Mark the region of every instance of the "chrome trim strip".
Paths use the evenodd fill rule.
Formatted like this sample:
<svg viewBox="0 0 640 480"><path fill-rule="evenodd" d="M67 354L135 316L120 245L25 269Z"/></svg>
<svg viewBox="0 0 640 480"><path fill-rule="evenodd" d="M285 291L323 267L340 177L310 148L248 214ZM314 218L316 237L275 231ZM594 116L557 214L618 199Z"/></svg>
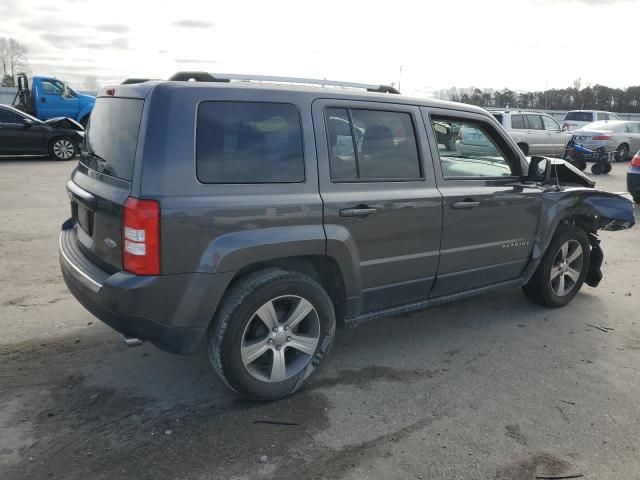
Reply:
<svg viewBox="0 0 640 480"><path fill-rule="evenodd" d="M95 197L94 195L78 186L76 183L69 179L66 184L67 190L78 197L88 202L95 202Z"/></svg>
<svg viewBox="0 0 640 480"><path fill-rule="evenodd" d="M62 247L62 236L64 233L64 231L59 234L59 251L60 253L66 261L68 265L72 267L79 274L97 288L93 291L98 292L102 287L104 285L96 281L90 277L71 261L65 253Z"/></svg>

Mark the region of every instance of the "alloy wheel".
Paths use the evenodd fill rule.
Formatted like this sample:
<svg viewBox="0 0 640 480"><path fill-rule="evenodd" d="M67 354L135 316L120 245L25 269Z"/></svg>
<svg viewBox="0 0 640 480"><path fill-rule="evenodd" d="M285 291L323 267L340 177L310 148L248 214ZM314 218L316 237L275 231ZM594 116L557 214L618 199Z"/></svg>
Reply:
<svg viewBox="0 0 640 480"><path fill-rule="evenodd" d="M581 244L577 240L571 239L564 243L558 251L554 259L550 274L550 280L552 291L559 296L564 296L570 293L574 289L578 282L583 266L583 249Z"/></svg>
<svg viewBox="0 0 640 480"><path fill-rule="evenodd" d="M243 364L248 373L257 380L270 383L284 381L296 375L306 367L314 354L320 338L320 322L317 311L309 301L301 297L293 295L285 295L267 301L252 315L243 332L240 349Z"/></svg>
<svg viewBox="0 0 640 480"><path fill-rule="evenodd" d="M60 139L55 142L53 146L53 151L56 157L61 159L66 160L72 157L75 149L72 143L68 140L64 139Z"/></svg>

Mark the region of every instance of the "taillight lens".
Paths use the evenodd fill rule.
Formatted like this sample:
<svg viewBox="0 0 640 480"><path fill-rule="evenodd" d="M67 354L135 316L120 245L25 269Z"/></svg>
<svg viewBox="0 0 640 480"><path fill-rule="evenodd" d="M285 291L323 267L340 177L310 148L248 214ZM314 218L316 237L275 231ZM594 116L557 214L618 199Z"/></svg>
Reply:
<svg viewBox="0 0 640 480"><path fill-rule="evenodd" d="M609 140L612 138L611 135L606 135L607 134L603 135L597 135L592 137L592 140Z"/></svg>
<svg viewBox="0 0 640 480"><path fill-rule="evenodd" d="M160 270L160 207L158 202L154 200L146 200L129 197L124 204L123 217L123 262L124 270L139 275L160 275Z"/></svg>
<svg viewBox="0 0 640 480"><path fill-rule="evenodd" d="M630 164L635 167L640 167L640 152L633 157Z"/></svg>

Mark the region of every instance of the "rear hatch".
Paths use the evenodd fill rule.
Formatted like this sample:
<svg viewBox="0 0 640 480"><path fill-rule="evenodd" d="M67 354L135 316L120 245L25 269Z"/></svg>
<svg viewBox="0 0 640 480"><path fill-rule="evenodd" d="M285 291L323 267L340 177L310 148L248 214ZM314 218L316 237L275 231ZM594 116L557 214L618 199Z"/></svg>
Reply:
<svg viewBox="0 0 640 480"><path fill-rule="evenodd" d="M563 125L568 131L572 131L580 128L590 123L594 122L594 117L593 112L571 111L566 114Z"/></svg>
<svg viewBox="0 0 640 480"><path fill-rule="evenodd" d="M123 207L131 192L135 159L144 99L107 96L97 98L92 112L78 166L67 184L67 188L71 201L74 234L78 246L85 255L105 271L114 272L123 269L122 246L122 219Z"/></svg>

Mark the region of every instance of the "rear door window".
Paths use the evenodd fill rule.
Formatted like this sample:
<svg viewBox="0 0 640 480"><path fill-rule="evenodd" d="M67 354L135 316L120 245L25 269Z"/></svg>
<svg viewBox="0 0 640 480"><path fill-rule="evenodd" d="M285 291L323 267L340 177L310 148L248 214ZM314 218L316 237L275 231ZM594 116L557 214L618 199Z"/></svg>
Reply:
<svg viewBox="0 0 640 480"><path fill-rule="evenodd" d="M327 108L326 119L331 161L331 176L333 181L353 181L358 180L367 181L406 180L422 178L414 125L410 113L374 110L336 108Z"/></svg>
<svg viewBox="0 0 640 480"><path fill-rule="evenodd" d="M513 130L514 129L525 129L526 127L525 128L524 116L522 115L512 115L511 120Z"/></svg>
<svg viewBox="0 0 640 480"><path fill-rule="evenodd" d="M98 98L92 111L86 134L86 148L81 157L81 161L91 168L108 175L130 181L132 180L134 163L144 100L127 98Z"/></svg>
<svg viewBox="0 0 640 480"><path fill-rule="evenodd" d="M304 165L301 124L298 109L294 105L279 103L208 101L200 104L198 110L196 136L196 167L198 179L204 183L288 183L304 181Z"/></svg>

